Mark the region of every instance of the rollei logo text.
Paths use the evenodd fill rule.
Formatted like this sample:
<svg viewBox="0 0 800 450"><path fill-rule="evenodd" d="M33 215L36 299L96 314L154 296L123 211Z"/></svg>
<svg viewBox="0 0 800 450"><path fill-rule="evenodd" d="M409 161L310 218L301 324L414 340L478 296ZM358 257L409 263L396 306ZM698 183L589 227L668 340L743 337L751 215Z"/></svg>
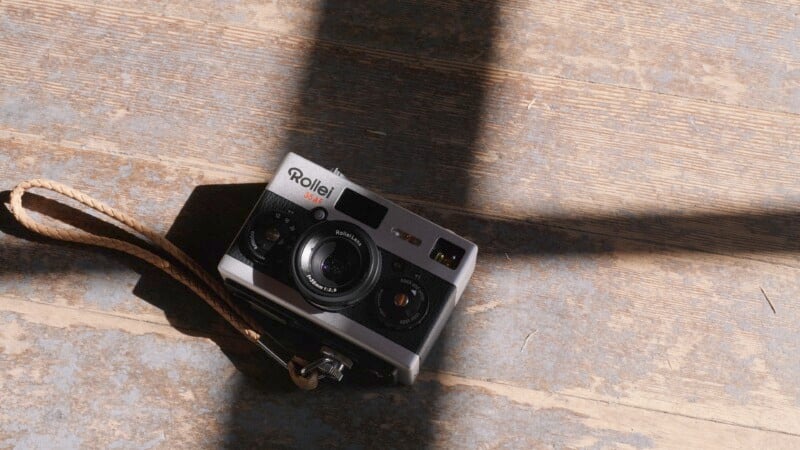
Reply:
<svg viewBox="0 0 800 450"><path fill-rule="evenodd" d="M292 181L313 192L317 193L320 197L329 198L334 190L333 187L324 186L319 179L312 179L303 176L303 170L293 167L288 170L289 178ZM321 203L322 199L307 192L306 197L316 203Z"/></svg>
<svg viewBox="0 0 800 450"><path fill-rule="evenodd" d="M360 247L362 246L362 244L360 240L354 235L353 234L346 231L336 230L335 233L338 236L343 236L350 239Z"/></svg>

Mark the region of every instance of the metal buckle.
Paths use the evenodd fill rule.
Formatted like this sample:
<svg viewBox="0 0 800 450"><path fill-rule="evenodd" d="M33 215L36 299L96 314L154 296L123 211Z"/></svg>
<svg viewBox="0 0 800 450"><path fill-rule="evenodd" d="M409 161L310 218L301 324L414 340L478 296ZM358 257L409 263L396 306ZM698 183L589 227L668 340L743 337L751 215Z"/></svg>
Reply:
<svg viewBox="0 0 800 450"><path fill-rule="evenodd" d="M311 362L300 370L300 375L306 377L312 371L316 370L321 378L331 378L337 381L341 381L343 377L343 370L351 368L353 363L349 358L324 346L319 350L323 356L315 361Z"/></svg>
<svg viewBox="0 0 800 450"><path fill-rule="evenodd" d="M337 381L341 381L343 377L343 370L351 368L353 364L351 360L345 356L323 345L320 350L322 357L308 364L299 370L300 375L306 378L310 375L312 371L317 371L320 379L325 378L331 378ZM287 370L289 361L281 357L274 351L262 340L257 341L258 346L274 360Z"/></svg>

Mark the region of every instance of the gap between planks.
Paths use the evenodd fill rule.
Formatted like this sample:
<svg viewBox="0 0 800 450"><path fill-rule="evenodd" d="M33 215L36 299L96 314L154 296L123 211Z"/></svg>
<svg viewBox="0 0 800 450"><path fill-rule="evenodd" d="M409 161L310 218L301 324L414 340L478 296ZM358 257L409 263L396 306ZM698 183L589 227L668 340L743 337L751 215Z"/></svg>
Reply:
<svg viewBox="0 0 800 450"><path fill-rule="evenodd" d="M419 380L434 381L447 386L462 385L480 388L518 403L542 407L557 407L552 403L564 403L562 399L575 399L581 401L604 404L609 406L627 408L695 420L771 433L777 433L787 436L800 437L800 434L772 428L742 424L730 421L692 415L676 412L644 407L638 405L619 402L614 402L568 393L553 393L525 388L497 380L488 380L468 378L442 371L437 372L424 370L420 373Z"/></svg>

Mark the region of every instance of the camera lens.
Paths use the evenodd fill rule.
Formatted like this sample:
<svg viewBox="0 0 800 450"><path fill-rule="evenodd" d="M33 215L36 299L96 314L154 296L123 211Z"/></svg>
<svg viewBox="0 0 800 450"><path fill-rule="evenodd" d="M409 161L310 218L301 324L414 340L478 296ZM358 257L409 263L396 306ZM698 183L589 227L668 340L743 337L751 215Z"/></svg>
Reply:
<svg viewBox="0 0 800 450"><path fill-rule="evenodd" d="M422 288L412 280L405 277L381 287L378 291L376 297L378 317L385 326L395 329L409 329L419 324L427 314L429 302Z"/></svg>
<svg viewBox="0 0 800 450"><path fill-rule="evenodd" d="M319 246L312 256L312 272L318 266L319 281L334 287L340 287L356 281L360 274L361 256L355 246L350 241L335 238L331 238Z"/></svg>
<svg viewBox="0 0 800 450"><path fill-rule="evenodd" d="M324 309L340 309L351 305L365 297L374 288L380 273L380 252L367 233L357 226L349 222L331 221L318 224L310 228L299 240L295 248L292 269L293 276L298 288L310 302Z"/></svg>

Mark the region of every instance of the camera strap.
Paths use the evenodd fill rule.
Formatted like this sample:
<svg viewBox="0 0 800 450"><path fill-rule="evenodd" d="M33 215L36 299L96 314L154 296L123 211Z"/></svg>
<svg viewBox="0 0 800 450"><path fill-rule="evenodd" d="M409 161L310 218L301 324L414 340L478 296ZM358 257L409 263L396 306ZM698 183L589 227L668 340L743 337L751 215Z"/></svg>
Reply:
<svg viewBox="0 0 800 450"><path fill-rule="evenodd" d="M310 363L297 356L283 358L274 349L281 344L266 332L260 324L235 302L223 285L190 257L164 237L126 214L99 201L79 191L57 182L43 179L35 179L19 183L10 194L10 210L19 223L31 231L53 239L102 247L126 253L155 266L188 288L207 303L236 329L286 369L290 378L301 390L314 390L322 378L342 379L342 369L349 367L348 361L325 347L320 350L320 358ZM128 234L143 239L154 247L165 252L172 262L139 244L91 233L83 229L50 226L35 221L27 213L22 204L22 197L26 190L35 188L46 189L72 199L125 225L133 231L125 230Z"/></svg>

